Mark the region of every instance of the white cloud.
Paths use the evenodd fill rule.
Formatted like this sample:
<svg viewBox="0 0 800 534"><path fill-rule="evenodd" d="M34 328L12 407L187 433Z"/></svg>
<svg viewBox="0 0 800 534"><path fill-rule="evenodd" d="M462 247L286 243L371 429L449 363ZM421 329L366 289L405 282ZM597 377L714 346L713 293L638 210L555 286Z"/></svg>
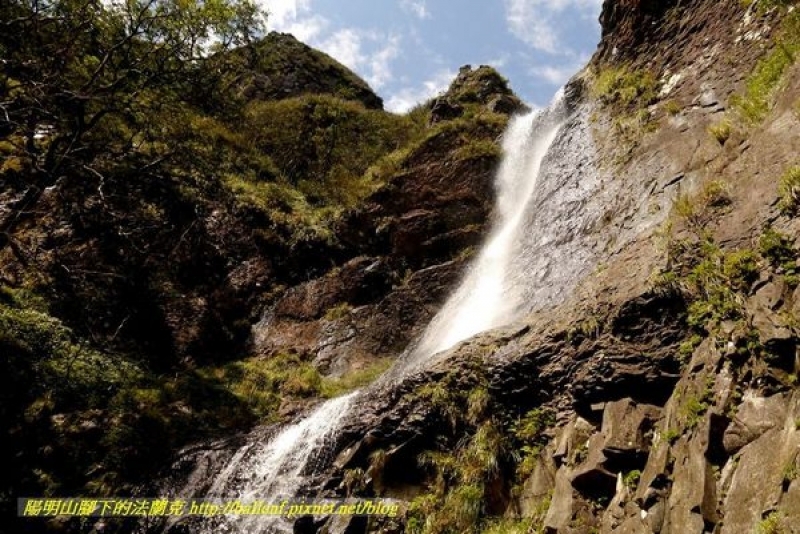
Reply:
<svg viewBox="0 0 800 534"><path fill-rule="evenodd" d="M603 0L505 0L506 20L511 33L534 49L558 55L568 55L572 53L563 43L559 31L559 24L555 17L569 8L573 8L578 12L573 14L582 18L596 14Z"/></svg>
<svg viewBox="0 0 800 534"><path fill-rule="evenodd" d="M361 49L362 45L362 38L356 30L349 28L343 28L335 32L319 44L319 48L345 65L355 70L359 68L363 63L365 59Z"/></svg>
<svg viewBox="0 0 800 534"><path fill-rule="evenodd" d="M427 7L425 0L401 0L400 5L402 9L406 11L411 13L420 19L426 19L431 17L430 12Z"/></svg>
<svg viewBox="0 0 800 534"><path fill-rule="evenodd" d="M313 44L351 69L360 73L374 89L379 89L392 80L394 76L391 66L392 61L399 56L401 39L396 35L387 35L372 31L361 30L352 28L341 28L322 41ZM366 52L365 47L378 48L371 52Z"/></svg>
<svg viewBox="0 0 800 534"><path fill-rule="evenodd" d="M386 102L386 109L396 113L403 113L408 111L416 105L441 93L447 88L456 75L456 72L449 70L443 69L438 71L430 78L417 87L408 87L401 89L389 97Z"/></svg>
<svg viewBox="0 0 800 534"><path fill-rule="evenodd" d="M330 23L325 17L312 13L311 0L256 0L268 13L267 26L269 30L293 34L299 41L308 42L322 34L328 27Z"/></svg>
<svg viewBox="0 0 800 534"><path fill-rule="evenodd" d="M509 56L504 54L504 55L489 60L484 63L496 69L500 70L507 65L509 60Z"/></svg>
<svg viewBox="0 0 800 534"><path fill-rule="evenodd" d="M534 67L530 70L532 75L542 78L551 84L561 86L576 72L579 67L573 64L558 66L551 65Z"/></svg>
<svg viewBox="0 0 800 534"><path fill-rule="evenodd" d="M393 79L393 73L390 65L393 60L399 56L400 52L400 38L396 35L391 35L387 40L384 46L381 48L369 58L369 71L366 77L370 85L375 89L379 89Z"/></svg>
<svg viewBox="0 0 800 534"><path fill-rule="evenodd" d="M400 36L348 27L333 29L331 21L312 11L311 0L257 0L268 13L268 30L290 33L299 40L325 52L346 66L362 75L374 89L379 89L394 78L390 63L400 55ZM409 6L419 16L428 15L424 0L409 0Z"/></svg>
<svg viewBox="0 0 800 534"><path fill-rule="evenodd" d="M297 0L271 0L265 1L261 0L262 7L268 12L268 19L270 27L282 28L286 26L288 22L293 21L298 17L298 4ZM304 8L302 0L301 0L300 11Z"/></svg>

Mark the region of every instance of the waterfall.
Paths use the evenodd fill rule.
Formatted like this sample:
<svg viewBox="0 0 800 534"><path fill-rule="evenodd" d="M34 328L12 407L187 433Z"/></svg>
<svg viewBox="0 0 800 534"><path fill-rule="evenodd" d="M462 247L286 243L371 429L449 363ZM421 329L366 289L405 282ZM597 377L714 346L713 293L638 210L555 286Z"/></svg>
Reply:
<svg viewBox="0 0 800 534"><path fill-rule="evenodd" d="M477 258L458 287L414 346L409 348L387 375L398 377L418 368L434 355L478 333L504 324L516 318L526 307L525 276L510 276L512 270L519 269L519 259L527 242L523 231L530 216L531 204L545 157L557 136L566 114L563 96L559 95L549 108L513 118L503 138L504 159L496 175L497 209L491 232ZM295 495L314 473L315 465L326 461L326 445L334 442L338 425L348 414L359 392L324 402L304 419L288 426L265 443L253 439L236 452L216 478L206 497L253 499L275 502ZM247 533L291 532L291 525L279 518L226 517L208 520L200 532L228 532ZM183 492L194 495L196 488L186 487Z"/></svg>
<svg viewBox="0 0 800 534"><path fill-rule="evenodd" d="M212 499L236 498L246 502L257 500L276 502L294 497L308 475L313 473L318 464L324 464L328 459L333 438L340 422L347 413L358 392L353 392L324 403L301 421L287 426L266 442L251 439L235 453L221 472L215 477L214 482L205 494L205 498ZM253 533L292 532L291 523L279 516L230 516L207 519L196 531L209 534L221 532Z"/></svg>
<svg viewBox="0 0 800 534"><path fill-rule="evenodd" d="M486 242L465 278L430 324L408 359L406 366L414 367L431 356L483 331L506 324L515 318L520 308L522 292L518 284L513 283L509 271L515 258L520 255L521 233L524 227L528 207L537 183L542 163L563 121L564 109L563 98L560 94L550 107L512 119L503 139L504 158L496 178L497 203L495 224Z"/></svg>

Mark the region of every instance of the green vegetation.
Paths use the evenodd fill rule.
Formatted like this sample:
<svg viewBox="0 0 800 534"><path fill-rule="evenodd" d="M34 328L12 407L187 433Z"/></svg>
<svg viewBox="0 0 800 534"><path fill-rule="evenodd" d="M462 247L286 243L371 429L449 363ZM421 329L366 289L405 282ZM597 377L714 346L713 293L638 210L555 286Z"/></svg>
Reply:
<svg viewBox="0 0 800 534"><path fill-rule="evenodd" d="M503 447L503 438L495 425L489 421L478 427L468 443L451 454L439 452L427 452L419 458L421 466L432 471L435 480L430 493L422 495L413 501L409 512L408 531L417 533L474 532L484 513L486 485L498 475L503 456L507 454Z"/></svg>
<svg viewBox="0 0 800 534"><path fill-rule="evenodd" d="M728 253L724 252L707 236L695 250L698 255L696 264L691 268L686 278L692 298L687 321L690 326L703 330L710 323L714 324L724 320L734 320L740 318L742 313L742 305L735 289L748 287L757 273L755 261L751 252L745 250Z"/></svg>
<svg viewBox="0 0 800 534"><path fill-rule="evenodd" d="M665 102L664 107L665 111L671 116L675 116L679 114L682 109L681 105L677 101L673 100L668 100L670 101Z"/></svg>
<svg viewBox="0 0 800 534"><path fill-rule="evenodd" d="M345 317L349 316L352 311L352 305L346 302L343 302L332 307L327 310L324 316L326 320L333 321L345 318Z"/></svg>
<svg viewBox="0 0 800 534"><path fill-rule="evenodd" d="M797 457L795 457L783 467L782 476L784 486L787 486L800 477L800 467L798 464Z"/></svg>
<svg viewBox="0 0 800 534"><path fill-rule="evenodd" d="M638 484L642 474L640 470L632 470L624 475L623 482L626 487L630 489L634 489Z"/></svg>
<svg viewBox="0 0 800 534"><path fill-rule="evenodd" d="M681 436L681 432L673 428L669 428L659 434L661 441L665 443L672 444Z"/></svg>
<svg viewBox="0 0 800 534"><path fill-rule="evenodd" d="M607 67L596 74L593 86L594 93L604 104L621 108L628 111L637 110L652 104L657 100L658 90L658 84L654 75L649 71L643 69L635 70L626 65L615 67Z"/></svg>
<svg viewBox="0 0 800 534"><path fill-rule="evenodd" d="M595 74L591 88L593 94L601 104L609 108L613 116L612 129L623 150L617 154L617 163L626 163L632 155L632 149L637 145L644 134L655 130L657 124L647 108L658 100L658 83L654 75L646 69L633 69L627 64L616 66L605 66Z"/></svg>
<svg viewBox="0 0 800 534"><path fill-rule="evenodd" d="M482 367L476 365L446 375L438 382L424 386L411 396L413 400L422 402L434 409L438 416L449 423L453 445L443 440L441 447L420 453L418 463L425 473L427 491L415 499L410 508L407 531L421 534L442 533L517 532L539 532L545 514L549 506L549 499L544 499L535 517L496 519L487 507L491 500L487 498L487 492L496 491L496 484L517 465L517 474L523 477L518 466L534 455L547 441L546 430L555 424L555 414L551 409L540 407L531 410L517 420L505 420L497 418Z"/></svg>
<svg viewBox="0 0 800 534"><path fill-rule="evenodd" d="M567 333L568 340L572 342L584 339L595 339L599 337L603 329L602 318L598 315L589 315L586 319L582 320L579 324L570 329Z"/></svg>
<svg viewBox="0 0 800 534"><path fill-rule="evenodd" d="M544 524L544 520L552 502L552 491L545 496L543 496L529 517L519 518L488 519L478 532L481 534L544 534L545 529Z"/></svg>
<svg viewBox="0 0 800 534"><path fill-rule="evenodd" d="M682 414L684 418L685 425L687 429L692 429L696 427L710 406L705 399L699 399L696 397L690 397L684 402L682 409Z"/></svg>
<svg viewBox="0 0 800 534"><path fill-rule="evenodd" d="M772 512L759 522L756 528L755 534L788 534L788 530L785 528L783 515L779 512Z"/></svg>
<svg viewBox="0 0 800 534"><path fill-rule="evenodd" d="M370 384L391 367L393 360L386 358L374 361L358 369L349 372L338 378L330 378L326 377L322 379L321 390L321 395L327 398L331 398L339 396Z"/></svg>
<svg viewBox="0 0 800 534"><path fill-rule="evenodd" d="M111 353L102 353L80 342L72 330L50 315L42 299L27 292L2 287L0 291L0 350L6 359L2 365L4 380L0 421L6 429L26 428L37 435L49 447L32 449L12 438L8 444L17 459L8 478L18 480L21 486L14 490L2 486L0 493L20 491L48 495L79 489L97 495L108 495L140 480L144 467L158 461L164 450L198 437L240 426L253 418L248 409L214 382L192 373L168 378L153 374L141 361ZM149 438L157 434L158 442Z"/></svg>
<svg viewBox="0 0 800 534"><path fill-rule="evenodd" d="M708 128L709 133L717 140L720 145L724 145L729 138L732 132L732 127L730 121L724 120L720 122L713 125Z"/></svg>
<svg viewBox="0 0 800 534"><path fill-rule="evenodd" d="M254 358L233 362L221 367L201 369L199 373L202 377L216 381L243 403L259 418L273 421L277 420L277 412L282 400L289 398L306 398L318 395L322 387L322 378L312 365L293 354L279 354L270 358Z"/></svg>
<svg viewBox="0 0 800 534"><path fill-rule="evenodd" d="M479 532L482 534L539 534L543 532L541 525L543 518L529 517L531 518L510 518L498 519L487 522L486 526Z"/></svg>
<svg viewBox="0 0 800 534"><path fill-rule="evenodd" d="M782 273L787 284L791 286L797 286L800 282L800 274L797 263L798 256L798 252L794 247L792 237L768 227L759 238L759 252L770 264Z"/></svg>
<svg viewBox="0 0 800 534"><path fill-rule="evenodd" d="M800 202L800 167L794 166L787 170L780 179L778 192L779 190L780 201L779 206L782 212L786 214L793 215L797 213Z"/></svg>
<svg viewBox="0 0 800 534"><path fill-rule="evenodd" d="M681 343L679 347L679 354L682 360L686 361L690 358L694 351L703 341L703 337L695 333L690 336L689 339Z"/></svg>
<svg viewBox="0 0 800 534"><path fill-rule="evenodd" d="M13 0L0 4L2 72L0 78L4 119L0 134L0 182L9 201L0 221L0 253L3 265L0 305L0 368L5 379L0 390L0 422L14 461L0 491L4 503L19 495L60 494L122 494L151 477L180 446L277 420L282 402L335 396L369 383L390 365L383 359L337 379L323 378L307 358L292 354L243 358L250 327L263 305L290 284L318 276L344 255L334 230L348 212L362 208L367 197L403 173L430 165L488 165L500 155L496 142L508 119L480 103L485 80L508 92L507 83L489 68L475 78L465 78L455 97L465 108L462 117L429 126L429 106L423 103L404 117L388 113L364 82L329 57L285 36L273 35L255 43L263 28L263 16L249 0L88 2L68 0L36 2ZM454 404L468 402L472 427L488 418L490 400L485 385L468 397L449 383L446 391L428 390L444 416L464 424ZM488 431L476 431L475 455L484 454ZM351 307L346 303L327 310L329 320L346 316Z"/></svg>
<svg viewBox="0 0 800 534"><path fill-rule="evenodd" d="M773 49L760 60L746 82L745 94L731 98L731 104L747 124L759 124L771 110L773 98L776 91L780 86L786 72L795 61L797 52L800 51L800 14L796 9L785 15L781 23L780 30ZM770 4L784 6L788 3L774 1Z"/></svg>
<svg viewBox="0 0 800 534"><path fill-rule="evenodd" d="M532 474L535 463L542 448L548 442L544 432L555 424L555 415L552 410L545 408L537 408L528 412L518 421L511 426L511 432L517 442L521 444L519 449L520 461L517 467L517 478L521 481Z"/></svg>

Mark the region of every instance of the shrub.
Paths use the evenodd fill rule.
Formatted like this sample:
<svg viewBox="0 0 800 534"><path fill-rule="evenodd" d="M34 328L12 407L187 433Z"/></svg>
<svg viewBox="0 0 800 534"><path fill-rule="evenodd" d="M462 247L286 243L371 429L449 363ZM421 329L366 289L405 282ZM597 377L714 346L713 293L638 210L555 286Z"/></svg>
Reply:
<svg viewBox="0 0 800 534"><path fill-rule="evenodd" d="M757 534L788 534L784 526L784 521L781 513L776 511L777 512L772 512L758 523L756 530Z"/></svg>
<svg viewBox="0 0 800 534"><path fill-rule="evenodd" d="M623 480L623 484L627 487L632 489L636 487L640 479L642 474L640 470L632 470L624 475Z"/></svg>
<svg viewBox="0 0 800 534"><path fill-rule="evenodd" d="M732 252L726 254L723 262L723 275L729 280L732 287L738 290L746 290L757 279L759 271L758 262L756 254L749 250L740 250Z"/></svg>
<svg viewBox="0 0 800 534"><path fill-rule="evenodd" d="M797 257L797 252L794 247L792 239L787 235L777 231L771 228L767 228L762 234L759 240L759 252L772 266L782 270L787 283L792 286L797 285L800 280L800 276L798 276Z"/></svg>
<svg viewBox="0 0 800 534"><path fill-rule="evenodd" d="M682 412L685 418L685 423L687 428L690 429L694 428L702 419L703 414L707 411L709 407L708 403L695 397L690 397L685 403Z"/></svg>
<svg viewBox="0 0 800 534"><path fill-rule="evenodd" d="M721 180L711 180L704 185L701 196L701 200L704 207L719 207L727 205L731 203L730 190L728 184Z"/></svg>
<svg viewBox="0 0 800 534"><path fill-rule="evenodd" d="M779 193L780 199L779 206L782 212L793 215L797 213L798 204L800 204L800 167L795 166L789 169L781 176L779 183Z"/></svg>
<svg viewBox="0 0 800 534"><path fill-rule="evenodd" d="M732 128L730 122L726 120L724 120L716 124L709 126L708 130L710 134L715 138L720 145L724 145L727 140L729 139L732 132Z"/></svg>
<svg viewBox="0 0 800 534"><path fill-rule="evenodd" d="M664 105L665 110L670 116L674 116L680 113L681 109L682 109L680 105L677 101L673 100L668 100Z"/></svg>

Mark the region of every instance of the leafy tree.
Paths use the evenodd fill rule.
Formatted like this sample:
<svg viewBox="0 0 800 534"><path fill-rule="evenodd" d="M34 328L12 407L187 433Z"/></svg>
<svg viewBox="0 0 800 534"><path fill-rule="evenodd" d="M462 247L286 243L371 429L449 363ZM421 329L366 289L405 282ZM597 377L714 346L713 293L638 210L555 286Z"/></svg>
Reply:
<svg viewBox="0 0 800 534"><path fill-rule="evenodd" d="M45 188L59 185L59 178L96 181L101 195L106 171L124 161L128 172L141 172L157 166L171 157L170 149L157 141L161 124L155 119L167 110L180 108L181 98L199 85L211 83L205 64L217 52L249 42L263 31L263 15L251 0L116 0L108 4L100 0L9 0L0 4L0 138L7 161L2 169L23 186L24 194L13 212L0 222L0 247L5 246L15 225L37 202Z"/></svg>

